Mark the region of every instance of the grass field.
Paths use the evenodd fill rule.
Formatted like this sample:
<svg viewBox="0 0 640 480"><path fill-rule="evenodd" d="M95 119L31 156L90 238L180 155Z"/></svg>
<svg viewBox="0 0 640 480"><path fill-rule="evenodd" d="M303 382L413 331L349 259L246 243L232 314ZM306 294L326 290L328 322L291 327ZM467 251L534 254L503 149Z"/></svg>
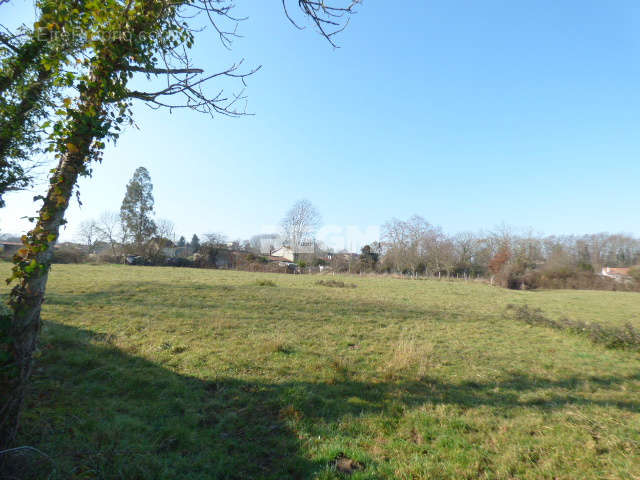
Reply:
<svg viewBox="0 0 640 480"><path fill-rule="evenodd" d="M520 323L503 315L507 304L538 306L545 314L613 325L629 322L640 328L640 293L578 291L513 292L478 283L422 281L359 277L326 277L357 285L352 289L315 284L319 277L151 267L55 265L43 314L45 320L39 357L22 422L20 442L45 452L51 460L29 454L30 462L56 479L218 479L285 478L420 479L640 479L640 353L605 348L577 334ZM7 273L10 265L0 263L0 273Z"/></svg>

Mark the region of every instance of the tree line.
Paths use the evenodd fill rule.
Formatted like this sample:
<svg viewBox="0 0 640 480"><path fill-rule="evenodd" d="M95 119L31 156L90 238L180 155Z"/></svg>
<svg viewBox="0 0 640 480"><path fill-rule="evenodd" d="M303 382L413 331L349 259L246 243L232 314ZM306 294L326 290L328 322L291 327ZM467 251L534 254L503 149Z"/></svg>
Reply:
<svg viewBox="0 0 640 480"><path fill-rule="evenodd" d="M258 263L280 246L293 246L312 243L315 249L299 257L298 263L304 266L328 266L339 272L372 272L404 275L467 278L487 278L499 284L513 288L534 288L541 286L585 288L611 286L603 283L598 275L604 267L633 267L640 264L640 240L630 235L602 233L597 234L544 236L529 232L519 233L505 225L489 232L448 234L419 215L415 215L406 220L392 219L382 225L380 239L363 247L357 256L345 251L336 252L315 238L322 221L318 210L309 200L299 200L285 213L278 233L256 235L249 239L230 242L220 233L204 235L203 242L195 233L189 243L183 236L176 240L173 221L153 219L153 189L148 171L142 167L137 170L127 187L119 215L106 213L81 225L80 234L88 248L99 240L110 245L114 254L133 253L161 260L161 247L186 247L182 252L183 256L203 254L212 262L200 261L201 266L207 266L215 261L215 253L225 249L250 253Z"/></svg>
<svg viewBox="0 0 640 480"><path fill-rule="evenodd" d="M407 275L467 278L490 278L505 286L533 288L544 282L555 287L576 286L571 280L580 279L583 287L588 287L604 267L633 267L640 264L640 240L630 235L602 233L597 234L548 236L517 232L504 225L489 232L448 234L417 214L406 220L393 218L382 225L379 239L366 246L355 256L346 251L335 252L316 238L322 219L318 209L307 199L296 201L282 219L278 233L256 235L249 239L230 241L221 233L205 233L202 240L195 232L188 241L184 236L177 237L172 220L155 218L153 188L150 172L144 167L138 167L127 184L119 212L103 212L98 218L82 221L76 236L88 254L102 253L102 260L121 263L124 255L131 254L143 257L151 264L163 264L166 260L165 249L177 247L180 257L205 256L196 263L200 266L212 266L219 250L224 249L252 254L245 266L253 260L259 263L279 247L312 243L315 247L312 252L301 256L299 262L305 266L329 266L339 272L375 272ZM183 262L187 266L195 263Z"/></svg>
<svg viewBox="0 0 640 480"><path fill-rule="evenodd" d="M382 228L380 241L375 245L382 258L380 268L386 271L435 275L458 275L485 276L498 273L505 265L517 265L524 269L547 268L571 268L598 273L605 266L630 267L640 263L640 240L630 235L604 233L580 235L543 236L532 233L518 233L505 225L491 232L485 233L464 232L454 235L446 235L440 227L432 225L421 216L415 215L406 221L395 219L385 223Z"/></svg>
<svg viewBox="0 0 640 480"><path fill-rule="evenodd" d="M640 281L640 240L632 235L603 233L579 235L557 235L547 236L530 233L518 233L509 227L503 226L490 232L478 233L466 232L449 235L420 216L415 215L407 220L392 219L382 226L380 240L364 247L359 259L355 259L349 267L350 271L371 271L416 276L427 276L469 278L486 278L500 285L511 288L595 288L610 289L637 288ZM636 284L621 284L600 275L604 267L630 267L630 276L636 279Z"/></svg>

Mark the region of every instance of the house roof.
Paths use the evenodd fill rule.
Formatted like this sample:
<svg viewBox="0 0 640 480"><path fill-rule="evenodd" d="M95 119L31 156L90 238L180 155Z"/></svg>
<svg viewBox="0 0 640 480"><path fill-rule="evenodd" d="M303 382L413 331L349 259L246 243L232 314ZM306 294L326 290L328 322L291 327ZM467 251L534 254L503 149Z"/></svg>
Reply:
<svg viewBox="0 0 640 480"><path fill-rule="evenodd" d="M0 241L0 245L11 246L21 246L24 245L20 242L1 241Z"/></svg>
<svg viewBox="0 0 640 480"><path fill-rule="evenodd" d="M625 268L607 267L606 270L607 273L615 275L621 275L628 276L629 274L630 268Z"/></svg>
<svg viewBox="0 0 640 480"><path fill-rule="evenodd" d="M272 251L271 254L280 251L287 251L298 254L314 253L317 245L313 242L301 242L300 244L293 247L284 245Z"/></svg>

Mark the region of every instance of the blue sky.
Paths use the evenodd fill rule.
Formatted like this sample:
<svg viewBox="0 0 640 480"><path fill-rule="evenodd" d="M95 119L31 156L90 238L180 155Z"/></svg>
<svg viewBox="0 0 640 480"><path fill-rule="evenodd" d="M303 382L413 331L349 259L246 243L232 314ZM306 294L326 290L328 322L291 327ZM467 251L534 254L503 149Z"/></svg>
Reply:
<svg viewBox="0 0 640 480"><path fill-rule="evenodd" d="M98 216L103 210L118 210L128 180L137 166L147 166L153 179L157 216L174 220L178 234L223 232L232 238L245 238L276 225L288 207L299 198L311 199L336 237L330 243L341 243L339 229L361 232L346 241L349 249L375 235L375 227L393 217L406 218L416 212L448 232L487 229L503 223L551 234L607 231L640 234L638 201L640 161L640 2L525 1L414 1L396 2L365 1L338 40L341 49L335 50L310 28L299 32L284 17L279 1L238 2L237 14L250 16L239 28L242 36L228 53L210 34L202 33L194 55L208 71L216 71L243 57L248 66L263 66L248 82L249 110L256 115L237 119L207 117L188 111L156 112L141 106L135 110L139 129L129 129L95 169L93 178L81 181L82 208L75 203L68 215L69 225L61 238L71 239L81 220ZM26 228L20 217L32 213L31 193L10 195L7 208L0 211L0 230L14 232ZM16 20L29 11L27 2L17 0L1 8Z"/></svg>

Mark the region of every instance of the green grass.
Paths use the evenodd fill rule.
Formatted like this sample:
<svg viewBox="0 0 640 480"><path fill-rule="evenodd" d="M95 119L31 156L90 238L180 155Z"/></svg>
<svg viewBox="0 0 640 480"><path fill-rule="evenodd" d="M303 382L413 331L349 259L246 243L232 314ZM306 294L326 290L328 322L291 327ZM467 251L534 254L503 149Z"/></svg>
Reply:
<svg viewBox="0 0 640 480"><path fill-rule="evenodd" d="M34 446L52 458L32 463L56 479L211 479L291 478L414 479L514 478L523 479L640 479L640 354L604 348L579 335L512 320L503 315L507 304L538 306L545 314L621 326L628 321L640 327L640 295L632 293L567 291L515 292L475 283L336 276L326 278L355 284L358 288L328 288L316 284L318 277L170 268L54 265L43 315L45 321L38 361L23 417L20 444ZM362 468L349 475L335 468L346 457ZM0 263L0 273L8 272L9 265Z"/></svg>

